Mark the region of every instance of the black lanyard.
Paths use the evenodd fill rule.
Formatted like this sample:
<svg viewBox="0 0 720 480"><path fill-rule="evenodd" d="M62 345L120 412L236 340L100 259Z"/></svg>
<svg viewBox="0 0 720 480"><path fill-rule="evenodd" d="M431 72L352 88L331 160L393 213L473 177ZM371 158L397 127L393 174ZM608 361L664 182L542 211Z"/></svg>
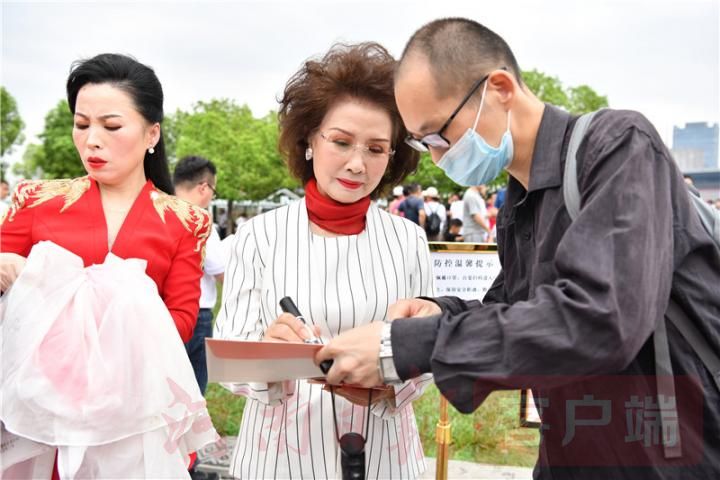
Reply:
<svg viewBox="0 0 720 480"><path fill-rule="evenodd" d="M359 433L353 432L346 433L340 437L338 428L335 401L334 387L330 384L330 389L332 400L333 419L335 428L336 438L340 446L341 452L341 467L343 480L358 480L365 479L365 453L364 449L369 431L370 411L372 403L372 389L368 389L368 401L365 437Z"/></svg>

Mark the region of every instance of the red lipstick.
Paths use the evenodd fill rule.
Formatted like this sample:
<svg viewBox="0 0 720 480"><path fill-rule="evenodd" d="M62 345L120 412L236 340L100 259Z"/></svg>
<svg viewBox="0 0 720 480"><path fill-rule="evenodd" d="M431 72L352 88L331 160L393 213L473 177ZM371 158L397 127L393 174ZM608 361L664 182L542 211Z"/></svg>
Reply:
<svg viewBox="0 0 720 480"><path fill-rule="evenodd" d="M94 169L98 169L102 168L108 162L99 157L88 157L87 162L88 166Z"/></svg>
<svg viewBox="0 0 720 480"><path fill-rule="evenodd" d="M344 179L338 178L338 182L346 188L354 190L360 188L363 184L360 182L356 182Z"/></svg>

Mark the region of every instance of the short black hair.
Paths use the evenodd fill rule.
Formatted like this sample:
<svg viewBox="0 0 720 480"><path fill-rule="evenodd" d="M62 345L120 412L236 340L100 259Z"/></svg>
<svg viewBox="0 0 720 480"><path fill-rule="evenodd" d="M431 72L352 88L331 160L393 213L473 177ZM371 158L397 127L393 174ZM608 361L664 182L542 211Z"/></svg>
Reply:
<svg viewBox="0 0 720 480"><path fill-rule="evenodd" d="M418 54L426 58L437 85L437 96L441 99L454 95L463 94L477 81L492 71L504 67L522 84L521 70L509 46L499 35L477 22L464 18L445 18L432 21L415 32L408 42L401 56L398 69L400 71L406 58Z"/></svg>
<svg viewBox="0 0 720 480"><path fill-rule="evenodd" d="M458 227L462 227L463 225L463 223L461 219L455 218L451 218L448 224L449 227L454 227L452 226Z"/></svg>
<svg viewBox="0 0 720 480"><path fill-rule="evenodd" d="M420 185L416 183L413 183L407 186L408 192L409 193L405 195L408 195L416 193L422 189Z"/></svg>
<svg viewBox="0 0 720 480"><path fill-rule="evenodd" d="M200 156L186 156L181 159L175 167L173 175L173 183L176 187L181 184L192 185L198 184L208 180L210 176L215 176L217 171L216 167L212 161Z"/></svg>

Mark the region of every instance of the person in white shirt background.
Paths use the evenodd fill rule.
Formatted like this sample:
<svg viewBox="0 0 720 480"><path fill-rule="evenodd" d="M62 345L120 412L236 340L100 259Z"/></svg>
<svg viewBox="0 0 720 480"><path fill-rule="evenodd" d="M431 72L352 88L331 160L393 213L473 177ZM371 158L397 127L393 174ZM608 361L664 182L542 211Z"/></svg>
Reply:
<svg viewBox="0 0 720 480"><path fill-rule="evenodd" d="M456 193L452 193L448 199L449 207L449 218L456 219L463 221L463 211L464 205L462 200L460 196ZM459 233L462 234L462 229Z"/></svg>
<svg viewBox="0 0 720 480"><path fill-rule="evenodd" d="M213 309L217 299L217 293L216 282L223 282L227 256L222 246L217 228L214 224L207 241L201 283L200 307L196 325L191 340L185 344L200 389L204 396L208 381L205 347L205 338L211 338L213 329ZM216 193L216 167L210 160L197 156L188 156L181 159L176 166L173 175L176 196L194 205L207 209Z"/></svg>
<svg viewBox="0 0 720 480"><path fill-rule="evenodd" d="M0 180L0 219L5 211L9 208L10 202L10 192L9 185L7 181L3 179L4 180Z"/></svg>

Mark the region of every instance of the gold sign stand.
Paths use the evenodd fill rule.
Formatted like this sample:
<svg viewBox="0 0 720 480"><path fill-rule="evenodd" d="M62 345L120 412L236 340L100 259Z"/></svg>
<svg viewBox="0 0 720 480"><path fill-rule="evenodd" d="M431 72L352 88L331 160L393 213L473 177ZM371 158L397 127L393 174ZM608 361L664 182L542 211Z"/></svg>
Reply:
<svg viewBox="0 0 720 480"><path fill-rule="evenodd" d="M451 442L451 431L452 425L449 419L448 408L448 402L446 398L441 395L440 404L440 417L436 427L436 441L437 445L436 466L436 480L447 480L448 475L449 450Z"/></svg>
<svg viewBox="0 0 720 480"><path fill-rule="evenodd" d="M436 427L436 442L437 446L436 467L436 480L447 480L448 476L448 466L450 450L452 424L450 420L448 411L449 405L447 399L441 395L439 409L439 420ZM440 254L451 253L466 254L470 253L489 254L497 255L497 244L485 244L442 242L429 242L430 253L442 253ZM457 295L468 299L472 299L472 295Z"/></svg>

